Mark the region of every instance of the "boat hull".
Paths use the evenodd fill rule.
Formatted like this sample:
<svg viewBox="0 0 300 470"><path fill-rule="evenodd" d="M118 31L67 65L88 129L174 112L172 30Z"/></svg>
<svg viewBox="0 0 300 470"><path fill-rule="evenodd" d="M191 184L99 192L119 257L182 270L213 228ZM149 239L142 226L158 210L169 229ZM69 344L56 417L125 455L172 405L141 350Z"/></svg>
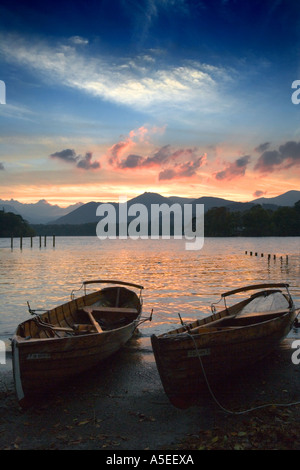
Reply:
<svg viewBox="0 0 300 470"><path fill-rule="evenodd" d="M178 408L187 408L200 402L203 395L207 394L210 386L225 380L232 375L237 374L240 370L261 360L270 354L288 334L291 329L297 313L292 307L284 313L273 315L269 320L266 314L264 322L261 315L255 318L247 325L231 327L219 327L218 322L213 315L210 319L212 328L209 321L202 325L200 320L196 325L201 327L194 332L181 328L173 333L157 336L152 334L151 341L158 370L164 390L171 403ZM230 309L220 314L222 322L222 316L230 318ZM212 322L216 323L214 328Z"/></svg>
<svg viewBox="0 0 300 470"><path fill-rule="evenodd" d="M25 321L19 325L12 340L12 354L14 381L17 398L21 406L25 407L33 401L72 377L91 369L117 352L128 342L133 335L140 321L142 309L142 302L135 292L123 287L125 283L121 283L121 287L111 287L87 294Z"/></svg>
<svg viewBox="0 0 300 470"><path fill-rule="evenodd" d="M83 336L60 338L52 338L27 342L13 338L12 343L14 377L15 381L15 387L20 405L23 406L27 403L31 402L34 397L40 396L47 391L51 390L60 383L65 382L69 379L92 368L117 352L127 343L132 336L136 327L133 322L129 325L111 332L95 333L87 336Z"/></svg>

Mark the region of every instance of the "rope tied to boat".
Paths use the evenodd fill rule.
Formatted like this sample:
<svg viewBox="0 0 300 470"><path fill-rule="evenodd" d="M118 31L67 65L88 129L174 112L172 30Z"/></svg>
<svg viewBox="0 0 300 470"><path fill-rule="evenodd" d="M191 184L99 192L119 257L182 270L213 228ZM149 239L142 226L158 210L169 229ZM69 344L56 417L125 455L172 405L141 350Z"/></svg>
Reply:
<svg viewBox="0 0 300 470"><path fill-rule="evenodd" d="M153 312L153 308L151 311L151 313L149 317L140 317L140 319L136 324L136 328L137 328L143 323L147 321L152 321Z"/></svg>
<svg viewBox="0 0 300 470"><path fill-rule="evenodd" d="M47 312L49 311L45 309L31 309L29 302L27 301L28 310L31 315L40 315ZM41 313L38 313L39 312Z"/></svg>
<svg viewBox="0 0 300 470"><path fill-rule="evenodd" d="M246 414L253 411L271 406L280 407L285 407L299 405L300 401L288 403L268 403L256 406L245 410L237 411L230 410L224 407L219 401L216 397L214 393L208 380L201 356L198 349L195 339L193 334L190 333L190 329L188 324L184 323L179 313L178 313L182 326L186 329L186 333L193 343L195 348L196 353L200 363L202 372L209 392L214 401L221 410L228 414L239 415Z"/></svg>

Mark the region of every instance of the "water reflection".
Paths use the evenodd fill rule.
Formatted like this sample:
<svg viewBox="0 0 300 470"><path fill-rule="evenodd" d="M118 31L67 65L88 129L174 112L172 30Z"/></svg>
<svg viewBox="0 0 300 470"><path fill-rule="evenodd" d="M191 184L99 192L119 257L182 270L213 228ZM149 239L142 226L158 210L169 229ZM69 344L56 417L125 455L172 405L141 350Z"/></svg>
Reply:
<svg viewBox="0 0 300 470"><path fill-rule="evenodd" d="M106 240L101 242L95 237L56 237L56 246L39 247L36 240L30 248L30 240L24 240L22 251L17 246L11 251L9 239L0 239L0 294L1 298L0 325L0 338L7 338L12 335L17 325L29 316L26 305L29 299L32 308L50 308L69 300L71 291L79 287L83 280L109 278L129 281L144 285L144 314L149 314L153 308L154 313L152 322L143 324L141 328L143 336L149 337L152 332L159 333L179 324L178 312L185 321L210 314L210 304L218 300L221 293L239 286L262 282L288 282L291 286L291 292L297 303L300 304L300 288L299 284L300 264L300 237L280 239L274 238L233 238L206 239L202 251L186 251L184 240ZM267 256L261 257L260 253L277 253L277 258L268 260ZM260 256L249 256L251 250Z"/></svg>

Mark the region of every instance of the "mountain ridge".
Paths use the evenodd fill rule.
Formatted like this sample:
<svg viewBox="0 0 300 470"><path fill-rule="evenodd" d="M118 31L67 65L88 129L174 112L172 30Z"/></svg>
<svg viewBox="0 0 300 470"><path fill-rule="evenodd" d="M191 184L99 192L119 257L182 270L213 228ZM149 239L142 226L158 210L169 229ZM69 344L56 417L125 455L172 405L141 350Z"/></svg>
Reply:
<svg viewBox="0 0 300 470"><path fill-rule="evenodd" d="M13 199L9 200L0 200L0 209L20 215L27 221L32 224L74 224L74 225L98 221L96 214L96 208L104 202L91 201L85 204L80 202L61 209L58 205L52 205L42 198L38 203L25 204ZM153 204L161 204L165 203L169 205L176 204L182 205L190 203L194 206L197 204L205 204L205 211L215 207L226 206L230 211L245 210L256 204L262 204L264 208L275 209L279 206L293 206L296 202L300 200L300 191L290 190L278 196L270 198L261 197L248 202L241 202L210 196L204 196L192 198L173 196L168 197L160 195L159 193L145 192L140 195L128 200L127 204L130 205L137 203L143 204L148 208ZM119 202L111 202L116 208Z"/></svg>
<svg viewBox="0 0 300 470"><path fill-rule="evenodd" d="M255 200L248 202L239 202L215 197L205 196L193 199L189 198L182 198L174 196L168 197L163 196L157 193L144 192L144 193L127 201L128 208L133 204L143 204L149 209L151 204L161 204L165 203L171 205L175 203L181 204L190 203L194 206L197 204L204 204L206 213L210 209L216 207L228 207L229 210L235 211L239 210L243 211L248 209L252 206L260 203ZM96 209L102 202L91 202L83 205L66 215L51 223L56 224L66 224L75 225L85 223L99 222L99 218L96 214ZM280 204L280 196L276 197L277 204L273 204L273 198L265 198L266 202L262 204L265 208L275 210ZM294 191L290 200L290 206L293 206L300 198L300 191ZM287 201L286 193L284 192L282 200ZM118 203L114 201L113 205L117 207Z"/></svg>
<svg viewBox="0 0 300 470"><path fill-rule="evenodd" d="M73 204L65 208L63 208L57 205L53 205L49 203L44 199L42 199L35 203L20 203L19 201L12 199L8 200L4 200L0 199L0 209L2 209L6 212L11 212L21 216L29 223L35 224L36 223L47 223L52 221L71 212L82 205L84 204L80 202Z"/></svg>

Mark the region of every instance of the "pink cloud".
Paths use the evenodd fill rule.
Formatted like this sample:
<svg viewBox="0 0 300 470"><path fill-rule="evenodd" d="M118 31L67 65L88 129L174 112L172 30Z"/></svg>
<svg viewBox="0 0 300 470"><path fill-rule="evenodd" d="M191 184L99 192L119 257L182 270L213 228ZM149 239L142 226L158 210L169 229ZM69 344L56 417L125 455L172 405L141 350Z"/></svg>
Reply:
<svg viewBox="0 0 300 470"><path fill-rule="evenodd" d="M206 155L205 154L194 160L188 161L180 164L176 164L174 168L167 168L160 172L159 176L159 180L168 180L180 178L189 178L197 174L197 170L205 163L206 159Z"/></svg>
<svg viewBox="0 0 300 470"><path fill-rule="evenodd" d="M227 165L224 170L222 170L214 174L215 178L218 180L230 180L235 178L244 176L246 171L247 166L250 162L251 156L247 155L244 156L237 159L233 162L227 163Z"/></svg>
<svg viewBox="0 0 300 470"><path fill-rule="evenodd" d="M160 171L158 175L159 180L178 178L190 177L195 175L198 168L206 162L206 154L199 156L198 147L188 148L174 148L168 144L162 146L152 151L148 151L146 155L141 155L137 153L128 153L132 148L138 144L142 144L145 149L151 147L148 138L153 134L160 134L165 131L165 127L158 127L148 128L142 125L140 128L130 131L128 137L109 148L108 155L108 163L116 169L123 170L136 170L150 168L158 168Z"/></svg>
<svg viewBox="0 0 300 470"><path fill-rule="evenodd" d="M135 145L133 141L131 139L127 138L125 141L121 141L113 145L109 150L109 156L108 160L110 165L115 166L113 165L118 165L119 161L119 160L123 154L127 151L133 146Z"/></svg>
<svg viewBox="0 0 300 470"><path fill-rule="evenodd" d="M162 134L165 130L165 126L161 127L157 127L147 128L146 126L142 126L137 129L131 130L128 135L125 139L118 142L108 149L108 161L111 166L115 166L121 168L126 168L126 161L122 161L121 158L125 153L129 151L138 144L149 144L147 137L154 134Z"/></svg>

